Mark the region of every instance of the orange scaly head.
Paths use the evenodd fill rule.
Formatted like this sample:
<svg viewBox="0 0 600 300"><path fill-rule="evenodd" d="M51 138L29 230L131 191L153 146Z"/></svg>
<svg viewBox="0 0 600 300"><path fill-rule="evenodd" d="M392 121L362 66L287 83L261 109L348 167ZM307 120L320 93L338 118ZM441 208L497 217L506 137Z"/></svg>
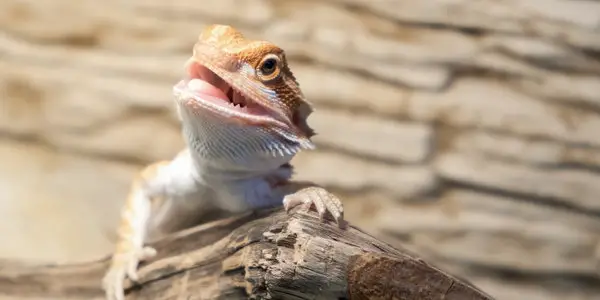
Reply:
<svg viewBox="0 0 600 300"><path fill-rule="evenodd" d="M193 49L193 55L186 64L186 78L176 85L175 89L184 125L194 123L206 127L236 128L237 132L246 132L249 128L264 135L260 137L269 144L263 146L279 149L275 151L294 153L301 148L314 148L310 138L314 133L305 121L313 108L305 99L297 81L288 66L284 51L276 45L267 41L247 39L233 27L224 25L210 25L203 31ZM256 139L249 141L237 141L241 143L258 143Z"/></svg>

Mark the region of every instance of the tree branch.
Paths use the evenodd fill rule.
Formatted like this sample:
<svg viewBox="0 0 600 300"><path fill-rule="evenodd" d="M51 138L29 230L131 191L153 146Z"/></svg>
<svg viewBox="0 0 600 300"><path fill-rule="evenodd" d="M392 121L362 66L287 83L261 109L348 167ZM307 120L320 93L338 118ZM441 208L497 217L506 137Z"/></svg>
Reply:
<svg viewBox="0 0 600 300"><path fill-rule="evenodd" d="M141 265L139 270L140 282L136 284L126 283L128 299L247 299L251 297L259 299L425 299L493 299L478 289L443 272L404 251L399 251L351 226L346 230L340 230L331 223L321 223L313 213L306 213L295 210L289 215L279 210L264 210L212 222L171 235L152 244L159 252L155 258ZM0 299L21 299L27 297L39 299L102 299L103 294L100 288L101 278L108 265L108 258L101 261L75 265L36 266L0 260Z"/></svg>

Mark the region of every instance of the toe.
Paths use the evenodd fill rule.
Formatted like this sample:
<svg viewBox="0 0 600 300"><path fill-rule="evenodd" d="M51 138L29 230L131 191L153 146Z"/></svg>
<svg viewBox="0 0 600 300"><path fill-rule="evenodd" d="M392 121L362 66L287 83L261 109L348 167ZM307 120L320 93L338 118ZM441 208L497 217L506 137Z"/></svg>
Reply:
<svg viewBox="0 0 600 300"><path fill-rule="evenodd" d="M140 257L140 260L146 260L154 257L155 255L156 257L157 252L154 248L150 247L145 247L142 249L142 253Z"/></svg>
<svg viewBox="0 0 600 300"><path fill-rule="evenodd" d="M342 220L343 220L343 206L341 205L341 201L334 195L330 193L327 193L327 198L324 202L327 209L334 218L339 225Z"/></svg>
<svg viewBox="0 0 600 300"><path fill-rule="evenodd" d="M302 198L299 194L295 193L296 194L291 194L284 197L283 202L284 209L287 211L299 205L304 203L303 199Z"/></svg>
<svg viewBox="0 0 600 300"><path fill-rule="evenodd" d="M127 277L133 281L136 282L140 279L139 278L137 272L138 261L136 260L130 262L127 269Z"/></svg>
<svg viewBox="0 0 600 300"><path fill-rule="evenodd" d="M107 274L103 279L103 289L105 290L106 300L124 300L124 294L123 283L125 276L125 271L121 268L116 268L112 267Z"/></svg>
<svg viewBox="0 0 600 300"><path fill-rule="evenodd" d="M294 194L288 195L284 198L283 203L285 210L288 211L292 208L301 204L304 206L303 210L309 211L313 204L321 220L325 220L325 215L329 212L341 229L345 227L343 206L341 200L336 196L330 193L326 189L319 187L310 187L298 191Z"/></svg>
<svg viewBox="0 0 600 300"><path fill-rule="evenodd" d="M311 203L314 204L316 210L318 214L321 221L323 221L327 212L327 208L326 204L327 200L327 193L324 189L318 188L311 191Z"/></svg>

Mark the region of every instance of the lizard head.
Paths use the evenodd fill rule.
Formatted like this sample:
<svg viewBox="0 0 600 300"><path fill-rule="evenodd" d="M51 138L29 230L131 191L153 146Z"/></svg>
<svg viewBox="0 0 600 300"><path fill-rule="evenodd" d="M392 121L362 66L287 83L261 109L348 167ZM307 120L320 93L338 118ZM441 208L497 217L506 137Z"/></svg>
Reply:
<svg viewBox="0 0 600 300"><path fill-rule="evenodd" d="M265 151L271 154L285 156L294 154L301 149L311 149L315 147L309 138L315 134L305 121L313 108L305 99L296 79L290 70L283 50L274 44L266 41L247 39L238 31L232 27L224 25L210 25L202 32L193 49L193 55L185 65L185 77L173 88L177 98L178 107L184 126L201 127L188 129L195 130L196 138L212 138L213 144L215 137L207 136L212 127L213 135L220 131L217 138L232 139L240 144L257 146L256 151Z"/></svg>

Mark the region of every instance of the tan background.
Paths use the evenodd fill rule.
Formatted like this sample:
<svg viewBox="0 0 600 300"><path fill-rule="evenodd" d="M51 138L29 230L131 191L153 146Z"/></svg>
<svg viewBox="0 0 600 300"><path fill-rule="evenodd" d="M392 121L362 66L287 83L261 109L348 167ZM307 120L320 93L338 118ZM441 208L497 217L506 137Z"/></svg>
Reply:
<svg viewBox="0 0 600 300"><path fill-rule="evenodd" d="M318 109L310 120L318 132L319 151L301 154L295 161L299 177L324 184L344 197L350 221L392 243L405 246L464 277L500 299L600 299L600 278L596 275L594 251L600 237L600 1L545 0L453 0L385 0L287 1L265 0L228 1L154 0L1 0L0 9L0 257L49 262L84 261L104 256L110 251L117 214L132 175L146 162L170 158L182 145L170 92L200 30L208 23L230 23L240 28L249 36L269 39L285 47L304 91Z"/></svg>

